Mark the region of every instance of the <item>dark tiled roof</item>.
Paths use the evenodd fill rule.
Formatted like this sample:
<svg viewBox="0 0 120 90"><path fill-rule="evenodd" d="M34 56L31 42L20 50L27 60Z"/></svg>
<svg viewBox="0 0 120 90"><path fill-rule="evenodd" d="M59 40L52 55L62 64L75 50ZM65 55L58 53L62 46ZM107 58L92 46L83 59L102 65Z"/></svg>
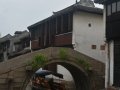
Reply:
<svg viewBox="0 0 120 90"><path fill-rule="evenodd" d="M20 40L26 38L26 37L30 37L30 33L27 31L21 31L21 34L16 35L12 36L13 35L8 34L5 36L1 38L0 39L0 43L7 42L5 41L11 40L15 43L20 42Z"/></svg>
<svg viewBox="0 0 120 90"><path fill-rule="evenodd" d="M22 31L24 32L20 32L22 33L14 36L13 37L12 39L14 43L20 42L21 40L22 39L23 39L30 36L30 33L27 31Z"/></svg>
<svg viewBox="0 0 120 90"><path fill-rule="evenodd" d="M98 0L94 0L95 3L103 4L104 3L108 1L108 0ZM109 1L113 1L111 0L109 0Z"/></svg>
<svg viewBox="0 0 120 90"><path fill-rule="evenodd" d="M14 35L15 34L20 34L24 31L15 31Z"/></svg>
<svg viewBox="0 0 120 90"><path fill-rule="evenodd" d="M75 4L73 5L72 5L64 9L53 13L53 15L47 18L32 25L28 27L29 30L34 27L49 20L60 15L67 13L78 11L82 11L91 13L100 14L102 15L103 14L103 10L99 8L91 7L89 7L83 6L79 4Z"/></svg>
<svg viewBox="0 0 120 90"><path fill-rule="evenodd" d="M0 43L2 43L11 39L13 37L9 34L7 34L7 35L1 38L0 39Z"/></svg>

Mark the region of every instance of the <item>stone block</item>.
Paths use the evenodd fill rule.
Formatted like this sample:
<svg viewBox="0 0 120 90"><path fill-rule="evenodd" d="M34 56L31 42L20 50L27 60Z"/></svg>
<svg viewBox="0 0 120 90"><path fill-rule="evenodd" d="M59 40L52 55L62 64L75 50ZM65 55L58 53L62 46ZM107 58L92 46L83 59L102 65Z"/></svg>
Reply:
<svg viewBox="0 0 120 90"><path fill-rule="evenodd" d="M106 89L108 90L120 90L114 87L111 86Z"/></svg>
<svg viewBox="0 0 120 90"><path fill-rule="evenodd" d="M6 79L0 79L0 84L2 84L6 83Z"/></svg>

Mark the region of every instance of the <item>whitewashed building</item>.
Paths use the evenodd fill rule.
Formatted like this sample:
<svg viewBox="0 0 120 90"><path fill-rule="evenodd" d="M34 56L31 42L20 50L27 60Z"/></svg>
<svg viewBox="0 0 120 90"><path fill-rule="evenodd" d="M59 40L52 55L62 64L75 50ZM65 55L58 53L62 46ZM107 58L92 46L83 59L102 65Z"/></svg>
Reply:
<svg viewBox="0 0 120 90"><path fill-rule="evenodd" d="M95 6L92 0L80 0L80 1L64 9L57 12L54 12L53 15L28 27L29 30L31 34L31 49L34 50L42 49L48 47L68 47L72 48L77 51L96 60L101 63L105 64L106 60L106 51L105 32L103 20L103 10L99 8L95 7ZM62 66L58 65L57 68L58 73L59 73L63 74L67 81L71 80L73 80L68 78L71 77L67 71Z"/></svg>
<svg viewBox="0 0 120 90"><path fill-rule="evenodd" d="M74 49L77 50L77 51L82 53L93 58L102 62L105 63L106 56L105 49L105 30L103 26L103 16L98 14L89 12L79 11L80 12L75 12L73 15L73 31L72 44L74 45Z"/></svg>
<svg viewBox="0 0 120 90"><path fill-rule="evenodd" d="M87 12L82 10L80 11L74 12L73 15L73 26L72 39L72 43L74 50L75 50L90 57L94 58L94 59L99 61L105 64L106 62L106 57L107 55L106 50L105 33L104 25L103 20L102 10L101 9L101 14L91 13L93 12ZM91 0L81 0L78 4L82 6L93 8L97 10L96 6L95 8L93 1L92 3ZM68 81L72 79L73 78L69 79L67 78L71 77L68 73L67 71L63 70L61 70L61 68L63 69L62 67L58 65L58 72L63 74L66 78L67 76L66 80L68 80Z"/></svg>

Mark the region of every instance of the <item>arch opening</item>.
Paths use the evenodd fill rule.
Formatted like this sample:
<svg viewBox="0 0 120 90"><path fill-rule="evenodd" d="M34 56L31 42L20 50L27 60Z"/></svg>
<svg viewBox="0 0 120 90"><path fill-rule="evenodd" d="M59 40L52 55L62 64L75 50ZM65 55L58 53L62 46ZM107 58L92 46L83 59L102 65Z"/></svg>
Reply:
<svg viewBox="0 0 120 90"><path fill-rule="evenodd" d="M74 63L72 63L68 61L63 61L59 60L61 61L56 61L47 63L44 67L41 68L44 68L54 64L55 65L60 65L67 69L70 73L73 78L75 84L75 88L77 88L74 90L89 90L89 81L87 73L79 66ZM49 70L49 68L46 69Z"/></svg>
<svg viewBox="0 0 120 90"><path fill-rule="evenodd" d="M79 66L74 63L68 62L70 61L64 61L66 62L62 61L56 61L58 62L53 62L46 64L48 65L53 64L57 64L62 66L68 70L72 76L75 83L76 90L89 90L89 83L88 74Z"/></svg>

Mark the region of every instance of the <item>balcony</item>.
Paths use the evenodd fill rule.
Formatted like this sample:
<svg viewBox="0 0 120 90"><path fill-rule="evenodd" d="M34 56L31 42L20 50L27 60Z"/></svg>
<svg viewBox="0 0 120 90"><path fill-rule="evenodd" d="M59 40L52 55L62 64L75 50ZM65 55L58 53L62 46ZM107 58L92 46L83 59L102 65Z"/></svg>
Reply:
<svg viewBox="0 0 120 90"><path fill-rule="evenodd" d="M55 36L55 40L54 45L57 46L68 46L72 45L72 32L70 32L61 34Z"/></svg>
<svg viewBox="0 0 120 90"><path fill-rule="evenodd" d="M32 50L35 50L40 49L39 42L39 40L34 40L31 42L31 46Z"/></svg>

